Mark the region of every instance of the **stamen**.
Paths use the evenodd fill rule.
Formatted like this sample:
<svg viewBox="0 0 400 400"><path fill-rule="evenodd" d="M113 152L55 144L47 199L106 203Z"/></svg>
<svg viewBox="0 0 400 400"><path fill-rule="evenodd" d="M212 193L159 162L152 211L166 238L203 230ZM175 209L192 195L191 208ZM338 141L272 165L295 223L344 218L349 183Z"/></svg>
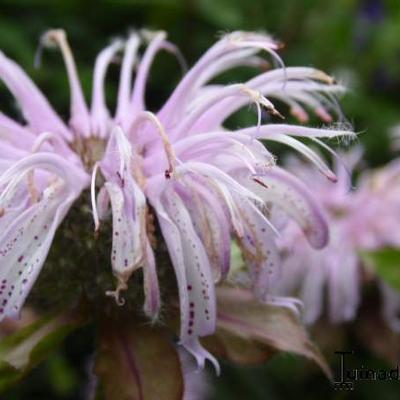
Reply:
<svg viewBox="0 0 400 400"><path fill-rule="evenodd" d="M132 131L144 122L148 121L154 124L163 144L165 153L167 158L169 167L165 171L165 175L166 179L170 179L173 174L177 160L176 154L168 137L161 123L157 117L152 113L148 111L144 111L139 114L135 120L132 125L131 130Z"/></svg>
<svg viewBox="0 0 400 400"><path fill-rule="evenodd" d="M304 124L308 122L309 121L309 117L307 113L304 109L304 108L299 105L298 103L294 102L292 107L291 107L290 111L293 116L298 119L300 123Z"/></svg>
<svg viewBox="0 0 400 400"><path fill-rule="evenodd" d="M33 169L28 172L27 178L28 184L27 182L28 189L32 203L37 203L39 199L39 193L34 183L34 171Z"/></svg>
<svg viewBox="0 0 400 400"><path fill-rule="evenodd" d="M118 177L120 180L122 188L125 186L125 181L122 175L118 170L117 173L116 173Z"/></svg>
<svg viewBox="0 0 400 400"><path fill-rule="evenodd" d="M33 203L37 203L39 199L39 192L36 187L34 181L34 168L27 173L27 182L28 190L30 194L32 204ZM51 139L58 138L57 136L50 132L44 132L38 136L33 145L32 149L32 153L36 153L45 142L50 140Z"/></svg>
<svg viewBox="0 0 400 400"><path fill-rule="evenodd" d="M141 29L140 32L141 37L146 41L150 43L155 39L159 37L163 38L163 40L166 36L166 32L165 32L161 30L153 30L155 31L148 29Z"/></svg>
<svg viewBox="0 0 400 400"><path fill-rule="evenodd" d="M330 76L322 71L316 70L315 71L314 75L313 73L313 78L320 81L324 82L331 85L336 84L337 82L335 78Z"/></svg>
<svg viewBox="0 0 400 400"><path fill-rule="evenodd" d="M264 106L267 111L272 115L278 116L279 118L284 119L286 118L281 114L279 112L274 106L272 102L271 102L258 91L252 89L244 85L243 85L241 89L242 92L250 97L254 102L257 106L259 109L260 105Z"/></svg>
<svg viewBox="0 0 400 400"><path fill-rule="evenodd" d="M271 55L273 60L277 63L282 70L284 75L283 88L284 90L287 80L287 74L286 67L282 59L276 51L283 47L282 42L277 42L265 36L260 36L243 32L241 32L237 35L232 36L231 41L235 47L243 47L258 48L265 51Z"/></svg>
<svg viewBox="0 0 400 400"><path fill-rule="evenodd" d="M44 132L38 136L33 145L31 152L34 153L38 152L41 146L47 141L54 140L52 139L58 140L61 144L62 142L59 136L56 135L51 132ZM27 173L28 189L31 199L32 203L36 203L39 199L39 192L36 187L34 183L34 168Z"/></svg>
<svg viewBox="0 0 400 400"><path fill-rule="evenodd" d="M331 123L333 120L332 116L327 112L325 108L321 106L322 107L318 107L314 110L316 115L323 121L327 123Z"/></svg>
<svg viewBox="0 0 400 400"><path fill-rule="evenodd" d="M267 185L257 178L254 178L253 176L253 181L254 181L258 184L262 186L267 189L269 188Z"/></svg>
<svg viewBox="0 0 400 400"><path fill-rule="evenodd" d="M97 236L100 228L100 220L98 215L96 199L96 192L95 194L96 186L96 180L97 172L99 167L99 163L97 162L96 162L93 169L91 180L91 200L92 206L93 216L95 227L95 236Z"/></svg>
<svg viewBox="0 0 400 400"><path fill-rule="evenodd" d="M110 291L106 291L106 296L114 298L117 304L117 305L122 306L125 304L125 300L122 296L121 298L121 292L126 290L128 289L128 285L124 282L119 280L116 290Z"/></svg>
<svg viewBox="0 0 400 400"><path fill-rule="evenodd" d="M350 169L346 164L343 158L333 149L328 145L318 138L312 137L309 138L316 143L330 153L344 169L345 171L346 176L350 185L348 186L351 186L351 180L352 174ZM334 179L333 182L337 182L337 179Z"/></svg>
<svg viewBox="0 0 400 400"><path fill-rule="evenodd" d="M44 43L43 40L40 40L34 57L34 67L35 69L39 69L41 67L41 63L43 54Z"/></svg>
<svg viewBox="0 0 400 400"><path fill-rule="evenodd" d="M295 98L296 97L292 94L290 98L287 93L283 91L278 91L280 92L272 92L275 99L277 99L286 104L290 107L290 111L291 115L295 117L299 122L303 124L307 122L308 122L309 118L308 114Z"/></svg>

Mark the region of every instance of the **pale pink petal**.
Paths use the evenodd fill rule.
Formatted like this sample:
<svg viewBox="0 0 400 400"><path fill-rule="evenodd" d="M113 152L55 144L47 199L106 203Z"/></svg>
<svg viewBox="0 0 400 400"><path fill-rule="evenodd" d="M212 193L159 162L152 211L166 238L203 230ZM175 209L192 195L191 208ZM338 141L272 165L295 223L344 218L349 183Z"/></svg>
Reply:
<svg viewBox="0 0 400 400"><path fill-rule="evenodd" d="M90 136L90 117L87 105L83 93L73 55L68 43L65 31L58 29L54 30L51 30L45 33L42 38L42 43L45 45L55 45L59 47L62 53L67 72L70 87L71 101L70 110L71 108L70 125L76 134L86 136Z"/></svg>
<svg viewBox="0 0 400 400"><path fill-rule="evenodd" d="M21 68L20 66L0 52L0 78L5 84L14 96L19 104L24 117L34 133L40 133L43 131L52 131L62 136L68 140L72 140L72 135L65 125L49 104L47 100L36 86Z"/></svg>
<svg viewBox="0 0 400 400"><path fill-rule="evenodd" d="M317 201L308 189L305 182L302 182L294 176L290 174L278 167L273 167L262 174L254 176L254 180L250 177L246 178L247 186L252 188L253 191L266 202L271 202L282 209L298 223L314 248L322 248L328 243L328 226L323 212Z"/></svg>
<svg viewBox="0 0 400 400"><path fill-rule="evenodd" d="M137 60L137 54L140 43L139 36L133 32L130 36L125 46L125 51L121 69L121 73L118 92L117 107L115 117L116 122L120 124L123 129L128 129L133 120L131 105L132 80L133 68Z"/></svg>
<svg viewBox="0 0 400 400"><path fill-rule="evenodd" d="M115 55L122 47L122 42L117 40L101 51L97 57L94 70L91 110L90 109L91 116L91 129L93 134L105 138L109 132L110 124L110 116L106 104L104 93L105 78L109 64L111 63Z"/></svg>

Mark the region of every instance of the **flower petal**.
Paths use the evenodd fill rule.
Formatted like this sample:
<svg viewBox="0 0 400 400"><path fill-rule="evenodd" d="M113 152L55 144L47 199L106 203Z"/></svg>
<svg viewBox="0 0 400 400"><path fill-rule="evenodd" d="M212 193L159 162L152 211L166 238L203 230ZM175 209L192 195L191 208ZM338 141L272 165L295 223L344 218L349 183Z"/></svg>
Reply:
<svg viewBox="0 0 400 400"><path fill-rule="evenodd" d="M153 251L148 240L146 238L145 248L144 263L143 267L144 285L145 300L144 309L145 314L151 318L156 319L158 315L160 308L160 291L159 287L157 274L156 269L156 263Z"/></svg>
<svg viewBox="0 0 400 400"><path fill-rule="evenodd" d="M0 112L0 139L10 143L19 148L24 149L30 151L36 138L36 135L28 129L7 116Z"/></svg>
<svg viewBox="0 0 400 400"><path fill-rule="evenodd" d="M169 200L164 196L165 203L158 202L153 204L157 214L162 233L167 245L177 280L179 292L181 325L180 334L181 344L194 355L199 366L203 366L206 359L210 360L217 368L218 364L212 355L203 349L198 342L197 337L211 334L215 329L215 302L214 285L206 255L201 243L195 232L189 216L180 199L177 195L171 191ZM169 213L174 214L170 218Z"/></svg>
<svg viewBox="0 0 400 400"><path fill-rule="evenodd" d="M117 107L115 115L115 119L117 123L120 123L123 129L128 129L131 122L132 122L130 96L131 98L132 82L132 77L133 67L137 59L137 54L140 43L139 35L132 33L129 38L125 46L125 51L121 69L120 81L118 91Z"/></svg>
<svg viewBox="0 0 400 400"><path fill-rule="evenodd" d="M304 156L315 165L322 174L326 176L329 180L333 182L337 182L337 177L320 156L314 151L305 145L301 142L288 135L276 134L264 139L284 144L296 150Z"/></svg>
<svg viewBox="0 0 400 400"><path fill-rule="evenodd" d="M165 207L171 218L178 228L181 240L186 273L189 304L190 309L189 314L189 326L186 333L189 338L193 335L205 335L213 333L215 326L215 301L214 286L209 261L203 245L195 231L189 214L180 197L172 190L165 194L164 199L166 202Z"/></svg>
<svg viewBox="0 0 400 400"><path fill-rule="evenodd" d="M70 110L71 108L70 124L74 131L81 135L88 137L90 134L90 117L86 102L83 93L77 70L72 52L68 43L65 31L61 29L56 29L54 30L50 30L45 33L42 38L42 43L49 46L56 45L60 48L67 72L69 85L70 85L71 101Z"/></svg>
<svg viewBox="0 0 400 400"><path fill-rule="evenodd" d="M343 246L339 239L340 243L328 250L336 252L342 256L330 257L326 259L327 263L327 278L329 302L329 316L331 321L335 323L347 321L354 319L360 300L360 287L359 283L360 275L358 256L352 250L346 251Z"/></svg>
<svg viewBox="0 0 400 400"><path fill-rule="evenodd" d="M347 129L326 129L300 126L283 124L265 124L267 125L262 125L257 129L258 134L258 138L263 139L268 139L275 135L287 135L296 137L315 138L327 138L344 137L355 138L356 134L352 131ZM235 131L238 133L251 135L254 134L255 128L245 128Z"/></svg>
<svg viewBox="0 0 400 400"><path fill-rule="evenodd" d="M162 45L166 37L166 32L157 32L152 40L150 44L147 48L139 65L136 78L133 89L132 93L131 102L131 108L136 112L145 110L145 101L144 97L149 71L155 56L159 50L163 49Z"/></svg>
<svg viewBox="0 0 400 400"><path fill-rule="evenodd" d="M0 219L0 225L3 233L0 238L0 256L1 260L0 279L0 320L5 316L14 316L19 312L27 296L39 273L47 255L56 230L66 214L76 197L76 193L69 191L67 185L58 181L47 188L43 193L42 199L22 212L7 228L4 224L8 221Z"/></svg>
<svg viewBox="0 0 400 400"><path fill-rule="evenodd" d="M101 51L97 57L94 70L91 111L90 110L91 118L91 129L93 134L104 138L108 133L110 123L110 119L104 96L104 82L108 67L116 53L122 46L122 41L116 40L109 46Z"/></svg>
<svg viewBox="0 0 400 400"><path fill-rule="evenodd" d="M323 247L327 244L329 235L328 226L322 209L307 188L305 184L294 176L280 168L275 166L261 174L254 176L254 180L246 179L247 183L244 183L266 202L270 202L274 205L282 209L299 224L312 246L318 249Z"/></svg>
<svg viewBox="0 0 400 400"><path fill-rule="evenodd" d="M182 198L191 216L194 228L202 241L208 256L213 273L214 279L217 282L226 277L229 271L231 243L230 234L230 223L227 218L222 207L220 205L217 198L208 189L193 179L184 180L185 188L176 187L176 189Z"/></svg>
<svg viewBox="0 0 400 400"><path fill-rule="evenodd" d="M105 186L111 202L113 223L113 237L111 262L114 274L118 280L118 286L116 292L109 292L115 296L119 302L119 294L121 290L127 289L127 282L132 273L142 265L144 255L141 243L141 231L143 219L140 213L143 212L143 202L141 208L136 208L134 214L132 208L128 206L123 190L115 183L106 181ZM134 199L135 203L139 203L140 199Z"/></svg>
<svg viewBox="0 0 400 400"><path fill-rule="evenodd" d="M20 66L0 52L0 78L5 84L14 96L21 107L24 117L32 129L36 133L40 133L44 131L51 131L59 134L68 140L72 140L72 134L52 108L41 92L21 68Z"/></svg>
<svg viewBox="0 0 400 400"><path fill-rule="evenodd" d="M239 244L242 250L242 254L250 269L250 275L253 285L253 289L257 297L264 301L269 291L271 291L273 285L281 275L281 259L275 241L276 235L275 231L271 228L271 224L263 214L249 201L233 194L236 203L239 209L244 228L243 236L237 238Z"/></svg>

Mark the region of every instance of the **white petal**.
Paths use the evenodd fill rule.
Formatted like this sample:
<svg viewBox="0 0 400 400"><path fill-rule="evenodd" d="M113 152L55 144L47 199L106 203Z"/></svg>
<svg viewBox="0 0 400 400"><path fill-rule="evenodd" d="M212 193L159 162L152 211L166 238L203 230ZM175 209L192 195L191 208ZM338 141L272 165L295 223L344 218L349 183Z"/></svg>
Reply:
<svg viewBox="0 0 400 400"><path fill-rule="evenodd" d="M1 263L0 272L0 320L5 316L14 316L19 312L44 263L56 230L76 197L76 193L69 193L65 185L59 182L45 190L42 200L28 208L15 219L12 224L5 227L0 217L0 229L4 232L0 239L0 259Z"/></svg>

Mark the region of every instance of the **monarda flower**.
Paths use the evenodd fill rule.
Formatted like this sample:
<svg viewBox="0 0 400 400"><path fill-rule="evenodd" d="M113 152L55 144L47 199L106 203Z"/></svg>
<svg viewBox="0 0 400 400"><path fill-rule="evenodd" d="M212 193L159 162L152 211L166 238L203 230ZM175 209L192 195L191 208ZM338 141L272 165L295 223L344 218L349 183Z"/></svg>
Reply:
<svg viewBox="0 0 400 400"><path fill-rule="evenodd" d="M400 300L400 295L382 280L378 278L371 268L368 254L387 249L395 249L400 247L400 220L399 216L400 174L400 165L398 159L380 169L363 171L353 187L349 173L360 160L362 153L361 147L356 147L342 157L350 171L342 164L338 163L336 169L338 180L335 186L323 180L301 161L293 160L287 166L299 176L308 181L315 197L323 207L329 221L330 233L330 242L323 250L316 251L308 246L297 228L292 224L288 224L283 230L280 244L284 256L282 279L275 288L278 294L297 295L304 303L304 318L306 323L313 324L324 315L330 323L337 324L354 320L357 316L362 299L363 285L376 281L379 288L382 306L380 313L392 329L399 330L400 326L398 315Z"/></svg>
<svg viewBox="0 0 400 400"><path fill-rule="evenodd" d="M158 319L161 304L159 278L163 271L154 252L165 243L175 273L179 296L180 320L180 343L193 355L201 367L208 358L218 367L217 360L200 345L199 338L215 333L217 312L215 285L223 281L229 272L232 239L236 240L247 263L255 296L264 302L280 273L280 256L275 244L277 232L269 219L271 206L277 207L298 223L313 248L322 248L328 241L328 230L321 211L304 183L277 165L274 158L260 140L267 140L284 144L298 151L307 158L329 179L334 181L336 177L320 157L298 139L304 137L312 139L353 136L348 130L323 129L272 123L262 124L263 110L278 118L282 117L269 99L277 99L304 123L310 110L329 123L338 109L334 95L344 88L323 72L307 67L284 67L276 53L280 45L267 35L234 31L218 40L185 75L160 110L154 114L146 109L145 92L151 66L157 53L162 50L177 54L177 48L166 40L164 32L154 33L140 60L138 54L142 42L140 34L132 33L126 41L116 40L99 53L94 66L91 107L86 103L71 50L63 30L51 30L42 36L42 46L58 46L65 62L71 92L70 119L65 123L52 108L42 93L15 62L0 53L0 78L12 93L20 106L24 122L20 123L4 115L0 115L0 233L0 318L18 314L42 268L57 229L73 204L90 188L96 236L112 235L111 266L117 282L116 290L106 292L122 306L131 275L140 268L143 276L145 314L154 321ZM279 67L261 72L256 69L256 76L246 82L221 85L209 83L218 75L236 66L262 67L266 63L258 54L261 50L270 54ZM112 113L105 103L104 82L109 64L123 53L116 109ZM232 131L223 126L226 119L249 103L255 105L257 113L253 126ZM103 231L111 210L112 232ZM135 68L137 74L133 83L132 76Z"/></svg>

